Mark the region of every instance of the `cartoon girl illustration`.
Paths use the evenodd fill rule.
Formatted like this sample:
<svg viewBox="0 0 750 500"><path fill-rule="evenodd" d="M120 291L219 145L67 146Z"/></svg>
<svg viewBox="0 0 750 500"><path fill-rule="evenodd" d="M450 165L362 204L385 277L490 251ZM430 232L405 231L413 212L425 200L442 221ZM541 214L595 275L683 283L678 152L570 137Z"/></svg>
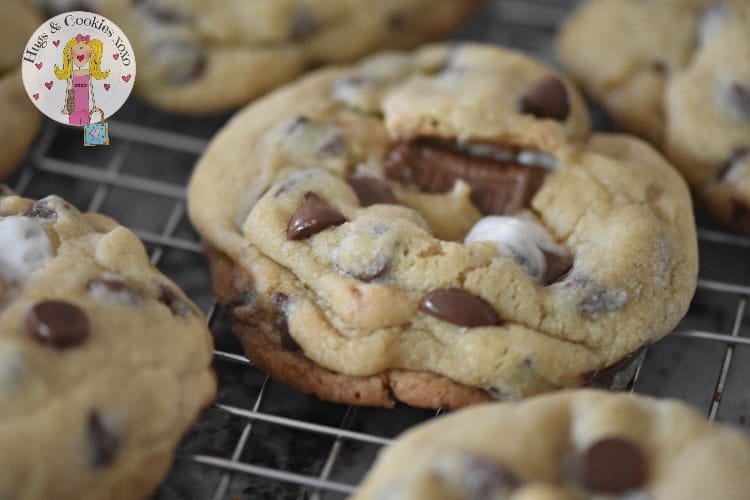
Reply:
<svg viewBox="0 0 750 500"><path fill-rule="evenodd" d="M55 64L54 71L59 80L67 80L66 102L63 108L62 112L69 115L69 124L74 125L84 125L90 123L90 112L95 109L100 110L96 106L91 78L98 80L106 79L109 75L110 70L102 71L101 66L103 51L103 45L101 41L96 39L91 40L89 36L80 34L68 41L63 50L63 64L61 69ZM93 105L90 105L89 95Z"/></svg>

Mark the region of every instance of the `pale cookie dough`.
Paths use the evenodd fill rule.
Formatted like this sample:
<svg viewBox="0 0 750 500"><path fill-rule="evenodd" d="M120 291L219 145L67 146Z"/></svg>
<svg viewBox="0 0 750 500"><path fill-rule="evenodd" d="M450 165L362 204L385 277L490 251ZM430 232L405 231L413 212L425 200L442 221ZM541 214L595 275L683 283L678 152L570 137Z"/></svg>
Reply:
<svg viewBox="0 0 750 500"><path fill-rule="evenodd" d="M750 439L737 430L710 423L700 414L680 402L623 394L616 395L599 391L581 390L537 397L523 402L484 405L443 416L406 432L391 446L384 450L352 500L582 500L586 499L635 500L746 500L750 491Z"/></svg>
<svg viewBox="0 0 750 500"><path fill-rule="evenodd" d="M519 53L495 47L469 44L452 47L435 45L410 53L386 53L352 68L323 70L244 109L215 137L197 167L189 187L189 211L193 223L205 239L219 300L233 312L236 332L253 362L279 379L327 400L392 407L396 399L420 406L461 406L490 398L513 399L565 387L610 383L642 347L666 335L685 314L696 285L697 264L695 228L688 188L673 168L645 143L625 136L589 135L588 117L580 95L567 80Z"/></svg>
<svg viewBox="0 0 750 500"><path fill-rule="evenodd" d="M392 48L410 48L445 35L457 29L485 0L225 0L213 2L202 0L36 0L56 11L69 9L74 6L97 12L111 19L127 34L137 55L138 71L136 91L151 102L167 110L193 114L222 111L233 109L313 68L326 64L353 60L379 49Z"/></svg>
<svg viewBox="0 0 750 500"><path fill-rule="evenodd" d="M26 43L42 21L35 12L21 1L3 1L0 17L0 179L4 178L18 165L35 137L40 123L40 114L26 95L21 76L21 62Z"/></svg>
<svg viewBox="0 0 750 500"><path fill-rule="evenodd" d="M155 489L171 466L174 449L185 431L214 397L216 381L211 368L212 340L203 315L176 286L151 266L144 247L133 233L100 214L82 214L59 197L51 196L36 202L13 195L0 184L0 451L0 498L18 500L77 499L146 499Z"/></svg>
<svg viewBox="0 0 750 500"><path fill-rule="evenodd" d="M750 234L750 35L750 3L745 0L668 0L654 1L632 0L591 0L580 7L563 28L559 38L559 51L566 66L592 96L603 104L618 125L648 139L663 150L681 171L699 197L719 220L732 229Z"/></svg>

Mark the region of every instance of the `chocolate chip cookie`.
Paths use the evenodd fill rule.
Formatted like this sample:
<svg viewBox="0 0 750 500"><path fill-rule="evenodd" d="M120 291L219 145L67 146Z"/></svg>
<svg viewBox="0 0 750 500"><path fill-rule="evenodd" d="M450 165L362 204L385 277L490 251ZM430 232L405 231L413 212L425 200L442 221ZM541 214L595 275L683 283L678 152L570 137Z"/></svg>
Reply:
<svg viewBox="0 0 750 500"><path fill-rule="evenodd" d="M146 499L171 466L173 452L182 435L215 394L215 378L210 368L212 343L203 315L176 286L152 267L141 243L133 233L100 214L82 214L59 197L51 196L35 202L16 196L0 184L0 450L0 499Z"/></svg>
<svg viewBox="0 0 750 500"><path fill-rule="evenodd" d="M42 21L33 10L22 2L4 2L0 19L0 109L2 113L0 119L0 180L15 168L26 152L37 132L40 122L40 115L27 96L23 86L21 75L21 61L26 42Z"/></svg>
<svg viewBox="0 0 750 500"><path fill-rule="evenodd" d="M585 498L633 500L701 500L712 498L727 500L745 500L750 489L750 440L739 431L723 426L711 424L701 415L680 402L589 390L580 390L533 398L524 402L484 405L441 417L408 431L383 453L352 500L529 499L575 500Z"/></svg>
<svg viewBox="0 0 750 500"><path fill-rule="evenodd" d="M412 53L386 53L354 67L324 70L280 90L243 110L214 138L198 165L189 187L189 211L193 223L205 238L219 300L233 312L236 332L253 362L279 379L327 400L391 407L396 400L427 407L460 406L493 398L514 399L545 391L616 380L641 347L667 334L685 313L696 286L696 236L688 187L654 149L637 139L613 135L590 135L588 116L579 93L564 77L516 52L496 47L470 44L429 46Z"/></svg>
<svg viewBox="0 0 750 500"><path fill-rule="evenodd" d="M413 47L451 32L482 4L484 0L282 0L202 2L179 0L39 0L58 10L65 4L72 4L101 13L120 26L132 42L138 58L138 74L136 89L142 96L164 109L192 114L222 111L233 109L313 68L325 64L353 60L379 49Z"/></svg>
<svg viewBox="0 0 750 500"><path fill-rule="evenodd" d="M750 3L743 0L710 1L706 0L668 0L657 2L646 2L639 0L592 0L582 6L569 20L559 37L559 51L564 62L574 76L607 110L621 127L645 137L660 148L681 171L699 197L720 221L733 229L750 234L750 69Z"/></svg>

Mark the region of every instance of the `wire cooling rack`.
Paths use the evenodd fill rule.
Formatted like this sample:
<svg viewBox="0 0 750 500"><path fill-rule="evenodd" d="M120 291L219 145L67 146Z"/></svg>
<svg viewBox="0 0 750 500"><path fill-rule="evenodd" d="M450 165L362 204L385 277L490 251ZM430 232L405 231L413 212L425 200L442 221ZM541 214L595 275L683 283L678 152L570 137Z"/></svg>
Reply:
<svg viewBox="0 0 750 500"><path fill-rule="evenodd" d="M181 286L206 312L216 345L214 365L220 382L217 402L209 408L181 444L172 470L154 498L160 500L343 498L352 493L382 447L402 431L437 414L400 405L394 411L324 403L269 379L252 366L229 332L228 318L213 302L207 265L201 254L200 240L185 218L185 188L193 164L228 116L194 119L166 115L134 99L110 123L112 145L107 148L81 148L81 130L48 124L10 184L19 192L34 198L57 193L84 210L104 212L135 230L148 247L152 262ZM750 296L750 238L729 234L700 217L701 272L697 293L687 317L672 335L648 349L630 389L655 396L680 398L707 414L710 419L737 425L750 432L750 324L747 303ZM552 39L555 27L574 2L562 0L493 1L456 39L489 41L519 48L552 63ZM599 128L608 128L600 115Z"/></svg>

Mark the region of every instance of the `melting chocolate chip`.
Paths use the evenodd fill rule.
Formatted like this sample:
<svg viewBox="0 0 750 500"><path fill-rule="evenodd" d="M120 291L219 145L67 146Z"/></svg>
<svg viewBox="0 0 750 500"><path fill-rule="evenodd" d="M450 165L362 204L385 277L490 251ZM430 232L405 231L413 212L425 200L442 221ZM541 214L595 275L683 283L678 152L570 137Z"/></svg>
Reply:
<svg viewBox="0 0 750 500"><path fill-rule="evenodd" d="M172 289L165 285L160 285L159 288L160 292L158 300L167 306L175 316L187 316L190 312L190 308Z"/></svg>
<svg viewBox="0 0 750 500"><path fill-rule="evenodd" d="M636 444L627 439L616 437L607 437L593 443L582 455L580 459L580 468L585 486L597 493L618 494L643 486L647 478L647 467L646 458Z"/></svg>
<svg viewBox="0 0 750 500"><path fill-rule="evenodd" d="M355 192L359 200L361 206L366 207L377 204L396 204L397 200L391 189L386 182L378 178L369 176L349 177L347 181Z"/></svg>
<svg viewBox="0 0 750 500"><path fill-rule="evenodd" d="M42 219L57 219L57 212L50 208L46 200L40 200L35 202L27 209L23 213L24 216Z"/></svg>
<svg viewBox="0 0 750 500"><path fill-rule="evenodd" d="M720 182L725 180L730 171L734 165L750 157L750 147L742 147L734 150L730 156L721 167L719 171L718 178Z"/></svg>
<svg viewBox="0 0 750 500"><path fill-rule="evenodd" d="M737 82L731 84L729 91L729 103L738 111L740 115L750 120L750 85Z"/></svg>
<svg viewBox="0 0 750 500"><path fill-rule="evenodd" d="M566 88L562 81L557 77L553 76L549 76L535 82L522 98L520 104L520 109L522 113L531 114L539 118L549 118L560 121L565 121L569 115L570 107L568 93Z"/></svg>
<svg viewBox="0 0 750 500"><path fill-rule="evenodd" d="M444 193L450 191L458 179L464 180L472 189L471 196L472 201L483 214L510 215L528 207L533 197L542 185L547 173L545 168L515 164L510 160L506 162L470 154L464 151L457 150L454 146L428 139L398 143L390 152L386 159L385 166L387 178L407 184L415 185L424 192L433 193Z"/></svg>
<svg viewBox="0 0 750 500"><path fill-rule="evenodd" d="M423 298L420 304L420 310L440 319L460 326L471 327L491 326L498 325L500 321L495 309L485 300L458 288L450 288L433 291Z"/></svg>
<svg viewBox="0 0 750 500"><path fill-rule="evenodd" d="M276 309L277 310L274 323L280 336L281 346L288 351L295 352L301 351L301 348L291 335L289 331L286 310L288 303L288 297L286 294L279 292L274 292L271 296L271 301Z"/></svg>
<svg viewBox="0 0 750 500"><path fill-rule="evenodd" d="M287 236L289 240L300 240L308 238L313 235L330 227L342 224L346 222L346 218L339 212L331 207L313 192L306 192L303 197L303 202L294 213L288 223L287 228Z"/></svg>
<svg viewBox="0 0 750 500"><path fill-rule="evenodd" d="M295 10L292 16L292 20L291 35L293 40L300 40L310 36L318 29L318 21L314 12L307 8L300 8Z"/></svg>
<svg viewBox="0 0 750 500"><path fill-rule="evenodd" d="M86 433L89 449L89 459L91 466L95 468L111 465L114 461L120 445L120 438L112 429L108 427L101 416L96 410L92 410L88 415L86 425Z"/></svg>
<svg viewBox="0 0 750 500"><path fill-rule="evenodd" d="M546 251L542 249L544 255L546 260L547 268L543 280L543 285L548 285L562 280L571 271L573 264L573 259L566 255L561 255L555 252Z"/></svg>
<svg viewBox="0 0 750 500"><path fill-rule="evenodd" d="M85 341L89 334L89 322L86 313L78 307L67 302L49 300L38 303L29 310L26 316L27 333L37 341L43 344L47 344L59 349L77 346Z"/></svg>
<svg viewBox="0 0 750 500"><path fill-rule="evenodd" d="M111 300L128 305L138 305L141 301L141 296L140 292L129 285L123 280L103 277L98 277L87 281L86 288L89 294L95 298L100 299Z"/></svg>

